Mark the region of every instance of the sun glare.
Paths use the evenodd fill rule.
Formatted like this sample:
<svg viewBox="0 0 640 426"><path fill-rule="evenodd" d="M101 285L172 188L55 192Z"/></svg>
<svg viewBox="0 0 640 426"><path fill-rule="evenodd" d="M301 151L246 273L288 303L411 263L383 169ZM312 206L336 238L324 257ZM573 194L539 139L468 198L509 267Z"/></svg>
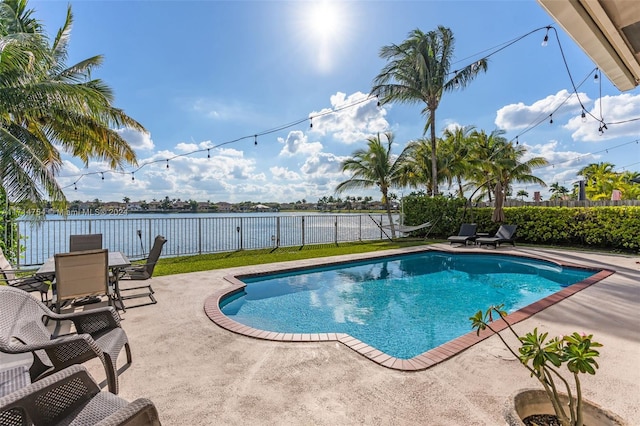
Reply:
<svg viewBox="0 0 640 426"><path fill-rule="evenodd" d="M307 40L309 51L313 53L315 65L320 72L328 72L334 69L337 52L345 42L346 32L346 16L347 12L345 4L337 1L320 0L306 3L304 9L301 30Z"/></svg>
<svg viewBox="0 0 640 426"><path fill-rule="evenodd" d="M321 39L331 38L337 35L341 28L341 16L339 12L339 6L336 2L322 1L312 5L309 16L309 29L313 34L315 36Z"/></svg>

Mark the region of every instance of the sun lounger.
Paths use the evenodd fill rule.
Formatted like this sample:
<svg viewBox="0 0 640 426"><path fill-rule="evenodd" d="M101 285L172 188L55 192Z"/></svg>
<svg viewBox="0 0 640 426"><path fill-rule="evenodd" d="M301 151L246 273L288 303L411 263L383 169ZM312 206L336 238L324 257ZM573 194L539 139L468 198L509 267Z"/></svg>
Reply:
<svg viewBox="0 0 640 426"><path fill-rule="evenodd" d="M450 245L454 243L463 244L466 246L469 242L473 242L476 238L476 234L477 224L468 224L466 223L461 225L458 235L448 237L448 241L450 242Z"/></svg>
<svg viewBox="0 0 640 426"><path fill-rule="evenodd" d="M476 244L483 245L492 245L497 248L500 244L504 243L508 243L515 246L515 239L516 225L501 225L496 234L492 237L481 237L476 239Z"/></svg>

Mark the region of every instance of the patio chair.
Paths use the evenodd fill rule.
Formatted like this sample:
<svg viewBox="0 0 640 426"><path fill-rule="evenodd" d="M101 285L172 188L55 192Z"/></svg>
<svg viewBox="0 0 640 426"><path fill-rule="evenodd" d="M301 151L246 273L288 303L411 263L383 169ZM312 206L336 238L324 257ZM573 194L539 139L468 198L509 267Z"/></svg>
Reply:
<svg viewBox="0 0 640 426"><path fill-rule="evenodd" d="M120 276L120 282L130 280L147 280L151 278L156 264L161 254L163 247L167 240L159 234L155 239L151 250L149 256L144 264L134 265L123 269ZM150 300L149 302L125 307L138 307L157 303L151 284L143 285L129 287L119 287L120 293L125 292L133 292L120 297L121 301L124 300L144 297L148 297Z"/></svg>
<svg viewBox="0 0 640 426"><path fill-rule="evenodd" d="M476 244L483 245L492 245L496 248L503 243L509 243L515 247L515 234L517 225L501 225L496 233L493 237L480 237L475 240Z"/></svg>
<svg viewBox="0 0 640 426"><path fill-rule="evenodd" d="M160 425L157 409L149 399L141 398L129 402L113 394L101 391L84 366L74 365L16 391L0 399L0 424L7 426L40 425L113 425L123 426Z"/></svg>
<svg viewBox="0 0 640 426"><path fill-rule="evenodd" d="M454 243L464 244L466 246L470 242L475 242L476 236L477 224L471 224L465 223L461 225L458 235L448 237L448 242L449 240L451 246Z"/></svg>
<svg viewBox="0 0 640 426"><path fill-rule="evenodd" d="M102 234L82 234L80 235L70 235L70 246L69 251L71 252L89 250L98 249L102 249Z"/></svg>
<svg viewBox="0 0 640 426"><path fill-rule="evenodd" d="M111 306L111 293L109 285L108 253L107 249L99 249L56 254L54 257L55 261L55 287L53 303L56 307L56 312L60 313L62 305L66 301L83 298L87 301L99 302L101 298L85 299L90 297L106 295Z"/></svg>
<svg viewBox="0 0 640 426"><path fill-rule="evenodd" d="M15 269L9 262L4 255L2 249L0 249L0 283L21 289L28 292L34 292L38 291L43 302L48 303L48 294L50 287L45 278L34 274L36 270Z"/></svg>
<svg viewBox="0 0 640 426"><path fill-rule="evenodd" d="M131 364L131 354L127 336L120 324L120 318L114 307L103 307L86 311L66 314L58 314L53 312L42 303L22 290L7 286L0 286L0 352L11 354L33 353L33 363L30 368L30 376L33 381L75 364L79 364L94 358L99 358L104 366L109 391L117 395L118 389L117 359L122 347L126 349L127 363ZM45 325L44 321L50 319L56 321L72 320L76 332L56 337Z"/></svg>

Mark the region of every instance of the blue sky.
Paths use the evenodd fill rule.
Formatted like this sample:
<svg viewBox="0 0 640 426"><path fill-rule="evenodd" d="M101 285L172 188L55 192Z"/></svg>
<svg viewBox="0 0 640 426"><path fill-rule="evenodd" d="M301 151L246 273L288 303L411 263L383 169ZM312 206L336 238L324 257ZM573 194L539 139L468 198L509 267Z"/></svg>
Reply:
<svg viewBox="0 0 640 426"><path fill-rule="evenodd" d="M375 100L366 101L373 79L386 63L378 56L381 46L402 42L416 27L426 32L440 25L452 28L456 41L454 66L463 67L534 30L542 28L489 57L488 70L462 91L445 94L437 112L437 133L452 125L472 125L490 132L497 128L527 147L531 156L544 156L552 165L534 171L549 184L557 182L570 188L584 164L605 161L615 164L617 170L640 170L639 147L640 121L610 125L601 136L598 122L590 117L585 124L560 52L561 46L583 105L594 115L612 123L640 117L640 90L621 93L603 74L599 85L592 83L595 65L534 0L502 1L447 1L440 1L76 1L29 1L30 6L52 35L62 25L68 3L73 7L74 19L68 65L101 53L105 62L93 75L108 83L115 93L115 105L145 126L149 133L145 135L122 129L122 134L136 150L140 168L130 166L121 173L91 174L109 169L102 162L91 162L88 168L69 156L58 178L69 200L123 201L172 198L218 201L290 202L304 199L308 201L335 194L336 185L349 177L340 173L339 163L365 144L366 137L390 130L395 136L394 153L399 153L408 141L422 137L425 120L420 113L422 106L393 104L377 108ZM536 185L515 185L514 190L541 191L546 200L548 190ZM547 47L541 47L547 25L553 26ZM381 196L374 190L345 194ZM553 125L547 119L553 110ZM411 190L397 189L398 195Z"/></svg>

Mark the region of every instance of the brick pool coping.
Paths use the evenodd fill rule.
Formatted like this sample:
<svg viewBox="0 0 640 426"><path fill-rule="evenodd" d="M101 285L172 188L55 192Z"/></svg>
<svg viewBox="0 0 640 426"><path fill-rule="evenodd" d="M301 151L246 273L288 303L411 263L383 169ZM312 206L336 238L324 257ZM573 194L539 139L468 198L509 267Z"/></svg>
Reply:
<svg viewBox="0 0 640 426"><path fill-rule="evenodd" d="M211 321L223 328L235 333L263 340L286 342L322 342L337 341L374 362L387 368L405 371L417 371L429 368L454 356L493 335L493 332L487 329L476 334L475 330L409 359L402 359L391 356L345 333L277 333L253 328L237 322L226 316L220 309L220 300L243 290L246 285L238 277L266 275L355 262L369 259L352 260L332 261L298 267L283 268L278 270L258 273L225 276L224 279L231 283L232 287L221 290L207 297L204 304L204 311ZM590 286L612 275L614 271L596 268L588 268L580 265L544 259L557 265L599 271L585 280L578 282L506 316L506 320L511 324L516 324ZM494 321L491 326L498 332L508 328L503 321ZM500 255L513 256L541 260L528 255L501 252ZM403 256L400 253L386 256L374 256L376 260L391 257ZM432 248L423 251L434 251ZM415 252L405 254L415 254Z"/></svg>

